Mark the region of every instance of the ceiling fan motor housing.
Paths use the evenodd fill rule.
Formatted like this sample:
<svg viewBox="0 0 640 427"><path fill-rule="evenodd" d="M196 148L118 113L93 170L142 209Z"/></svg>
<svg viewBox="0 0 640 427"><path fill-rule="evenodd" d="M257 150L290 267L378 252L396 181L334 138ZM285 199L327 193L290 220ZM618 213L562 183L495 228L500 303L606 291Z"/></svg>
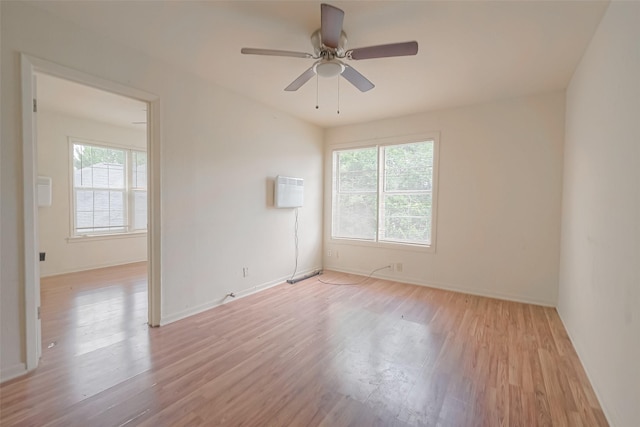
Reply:
<svg viewBox="0 0 640 427"><path fill-rule="evenodd" d="M345 56L347 41L347 35L343 30L341 33L340 39L338 47L334 49L330 47L325 46L322 42L321 29L317 29L311 36L311 43L314 49L314 53L316 57L332 59L335 57L343 58Z"/></svg>

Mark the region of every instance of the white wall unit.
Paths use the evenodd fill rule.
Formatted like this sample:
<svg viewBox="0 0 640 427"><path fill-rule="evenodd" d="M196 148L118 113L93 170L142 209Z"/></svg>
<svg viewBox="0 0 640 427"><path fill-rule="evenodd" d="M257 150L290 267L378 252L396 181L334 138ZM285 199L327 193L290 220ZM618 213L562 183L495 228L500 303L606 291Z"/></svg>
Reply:
<svg viewBox="0 0 640 427"><path fill-rule="evenodd" d="M326 131L325 185L325 268L364 273L391 263L403 263L403 272L380 271L377 275L413 283L453 289L471 293L552 305L556 302L558 270L563 137L564 133L564 93L558 92L422 114L330 129ZM440 132L438 188L437 239L435 252L363 246L330 239L331 215L331 145L403 135L417 135L430 132ZM332 249L332 257L327 256L328 249Z"/></svg>
<svg viewBox="0 0 640 427"><path fill-rule="evenodd" d="M102 267L147 260L147 243L146 234L142 233L125 239L120 238L80 239L70 240L71 197L69 136L97 142L110 143L132 148L146 150L146 131L122 128L82 118L73 117L41 108L38 114L38 172L51 177L54 186L55 200L49 209L39 209L39 251L47 253L46 261L40 263L41 277Z"/></svg>
<svg viewBox="0 0 640 427"><path fill-rule="evenodd" d="M640 419L640 49L640 2L612 1L570 83L567 93L561 256L558 311L577 351L611 425L619 427L636 427Z"/></svg>
<svg viewBox="0 0 640 427"><path fill-rule="evenodd" d="M38 207L50 207L52 204L52 178L44 176L37 176L37 195Z"/></svg>
<svg viewBox="0 0 640 427"><path fill-rule="evenodd" d="M304 196L304 180L301 178L288 177L280 175L276 177L275 186L274 205L278 208L294 208L303 206Z"/></svg>
<svg viewBox="0 0 640 427"><path fill-rule="evenodd" d="M293 218L273 208L273 180L266 180L284 170L305 180L305 207L299 223L300 271L321 267L322 193L322 130L250 100L194 75L191 71L177 68L68 22L25 2L1 2L1 31L2 139L1 168L2 178L1 305L0 370L10 369L24 362L25 317L24 312L22 173L20 75L19 52L24 52L106 80L117 82L159 96L162 175L162 221L159 234L162 248L162 318L167 319L220 299L230 291L241 292L291 274L295 244L291 236ZM250 268L251 276L242 278L242 267Z"/></svg>

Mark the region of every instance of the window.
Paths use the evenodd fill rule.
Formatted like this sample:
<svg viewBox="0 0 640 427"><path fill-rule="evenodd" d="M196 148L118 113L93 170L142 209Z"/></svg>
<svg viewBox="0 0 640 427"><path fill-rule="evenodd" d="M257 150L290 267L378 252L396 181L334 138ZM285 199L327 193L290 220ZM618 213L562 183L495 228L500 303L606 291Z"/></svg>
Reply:
<svg viewBox="0 0 640 427"><path fill-rule="evenodd" d="M339 150L333 151L333 175L332 238L377 242L384 242L427 246L432 246L433 208L434 155L436 142L435 138L424 141Z"/></svg>
<svg viewBox="0 0 640 427"><path fill-rule="evenodd" d="M147 229L147 154L143 151L103 146L72 140L73 188L72 206L73 218L73 235L128 233Z"/></svg>

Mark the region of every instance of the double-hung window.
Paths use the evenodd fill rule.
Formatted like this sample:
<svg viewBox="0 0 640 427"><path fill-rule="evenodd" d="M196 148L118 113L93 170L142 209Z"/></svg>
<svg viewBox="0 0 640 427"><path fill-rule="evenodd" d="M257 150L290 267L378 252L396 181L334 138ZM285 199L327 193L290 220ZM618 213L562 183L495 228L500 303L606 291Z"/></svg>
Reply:
<svg viewBox="0 0 640 427"><path fill-rule="evenodd" d="M72 202L72 217L73 236L132 233L138 231L145 231L147 227L147 155L145 151L100 145L78 140L71 140L73 193Z"/></svg>
<svg viewBox="0 0 640 427"><path fill-rule="evenodd" d="M357 148L335 149L333 155L332 238L376 242L382 242L432 247L434 232L434 172L437 138L429 138L421 141L379 145Z"/></svg>

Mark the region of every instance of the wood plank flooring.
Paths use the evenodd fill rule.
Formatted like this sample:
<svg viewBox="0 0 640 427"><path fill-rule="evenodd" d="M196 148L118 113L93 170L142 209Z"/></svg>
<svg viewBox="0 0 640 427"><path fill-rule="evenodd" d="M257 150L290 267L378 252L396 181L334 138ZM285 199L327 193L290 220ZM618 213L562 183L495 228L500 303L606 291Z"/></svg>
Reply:
<svg viewBox="0 0 640 427"><path fill-rule="evenodd" d="M285 426L608 426L597 400L559 318L554 309L372 279L356 286L331 286L312 278L294 285L283 284L161 328L147 328L146 264L136 264L48 278L42 282L43 358L36 372L0 385L0 425L11 426ZM321 280L360 280L357 276L326 272Z"/></svg>

